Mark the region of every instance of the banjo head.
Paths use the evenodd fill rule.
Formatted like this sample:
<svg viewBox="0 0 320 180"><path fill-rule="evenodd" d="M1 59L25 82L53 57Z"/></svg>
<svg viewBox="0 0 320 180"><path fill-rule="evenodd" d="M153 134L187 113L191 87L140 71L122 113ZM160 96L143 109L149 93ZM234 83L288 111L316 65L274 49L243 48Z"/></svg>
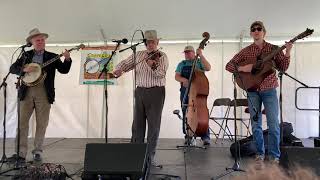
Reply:
<svg viewBox="0 0 320 180"><path fill-rule="evenodd" d="M89 60L85 65L85 71L90 74L93 74L98 72L100 67L99 63L97 62L99 61L93 60Z"/></svg>
<svg viewBox="0 0 320 180"><path fill-rule="evenodd" d="M41 66L39 64L35 63L31 63L26 66L34 67L35 70L31 72L27 73L26 72L22 79L25 83L31 83L35 81L40 78L42 73L41 68Z"/></svg>

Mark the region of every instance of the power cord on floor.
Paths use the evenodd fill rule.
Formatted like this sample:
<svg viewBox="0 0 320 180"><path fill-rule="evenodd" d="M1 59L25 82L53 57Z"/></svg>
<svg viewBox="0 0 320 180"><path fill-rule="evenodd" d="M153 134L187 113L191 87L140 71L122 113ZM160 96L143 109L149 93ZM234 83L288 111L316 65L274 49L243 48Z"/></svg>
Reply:
<svg viewBox="0 0 320 180"><path fill-rule="evenodd" d="M171 180L171 178L174 178L178 180L181 180L181 177L176 175L165 174L157 173L150 173L150 175L159 176L164 176L162 179L162 177L158 179L161 180Z"/></svg>
<svg viewBox="0 0 320 180"><path fill-rule="evenodd" d="M72 179L74 179L71 177L76 176L81 177L81 175L83 171L84 167L82 167L75 172L76 173L71 174L67 174L67 178Z"/></svg>

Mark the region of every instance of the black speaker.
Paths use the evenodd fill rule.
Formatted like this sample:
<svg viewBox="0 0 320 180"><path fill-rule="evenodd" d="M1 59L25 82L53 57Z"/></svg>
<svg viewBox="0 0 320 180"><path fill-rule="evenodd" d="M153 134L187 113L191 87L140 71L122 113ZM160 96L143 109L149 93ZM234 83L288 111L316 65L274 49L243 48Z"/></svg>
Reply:
<svg viewBox="0 0 320 180"><path fill-rule="evenodd" d="M128 177L131 179L143 179L147 176L148 170L147 155L147 143L137 144L130 144L126 143L116 144L109 143L105 144L92 143L86 145L85 157L84 162L84 171L82 175L82 179L86 180L99 179L125 179Z"/></svg>
<svg viewBox="0 0 320 180"><path fill-rule="evenodd" d="M318 138L314 138L314 147L320 147L320 137Z"/></svg>
<svg viewBox="0 0 320 180"><path fill-rule="evenodd" d="M281 165L286 168L290 168L295 166L298 165L302 167L305 167L313 169L316 174L320 176L320 148L314 147L316 148L306 147L292 147L288 146L286 147L282 147L281 150L280 165Z"/></svg>

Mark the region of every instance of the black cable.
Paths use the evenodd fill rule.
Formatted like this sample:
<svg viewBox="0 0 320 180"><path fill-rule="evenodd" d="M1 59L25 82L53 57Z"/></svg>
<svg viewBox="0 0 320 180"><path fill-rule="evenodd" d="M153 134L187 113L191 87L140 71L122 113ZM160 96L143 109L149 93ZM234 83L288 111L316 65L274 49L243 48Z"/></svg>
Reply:
<svg viewBox="0 0 320 180"><path fill-rule="evenodd" d="M78 173L82 172L84 168L85 167L82 167L75 172L71 174L67 174L67 177L71 179L74 179L72 177L76 175L80 176L79 175Z"/></svg>
<svg viewBox="0 0 320 180"><path fill-rule="evenodd" d="M165 176L163 180L167 180L167 178L171 178L169 180L172 178L177 178L175 179L181 180L181 177L177 175L164 174L158 173L150 173L150 175L161 176ZM162 180L162 178L160 179Z"/></svg>
<svg viewBox="0 0 320 180"><path fill-rule="evenodd" d="M5 175L0 175L0 177L12 177L16 175L9 175L3 174Z"/></svg>
<svg viewBox="0 0 320 180"><path fill-rule="evenodd" d="M3 160L0 166L0 169L2 169L2 167L4 163L4 162Z"/></svg>
<svg viewBox="0 0 320 180"><path fill-rule="evenodd" d="M12 66L13 57L17 51L18 50L22 47L20 47L16 49L12 55L11 58L10 62Z"/></svg>

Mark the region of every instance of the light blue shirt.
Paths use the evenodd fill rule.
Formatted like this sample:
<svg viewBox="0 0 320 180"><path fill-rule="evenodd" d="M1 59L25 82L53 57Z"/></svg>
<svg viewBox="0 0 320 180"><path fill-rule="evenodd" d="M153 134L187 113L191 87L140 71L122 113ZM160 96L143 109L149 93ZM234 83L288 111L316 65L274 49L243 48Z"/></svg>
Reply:
<svg viewBox="0 0 320 180"><path fill-rule="evenodd" d="M40 64L43 64L43 59L44 51L38 52L34 51L34 55L32 59L32 62Z"/></svg>
<svg viewBox="0 0 320 180"><path fill-rule="evenodd" d="M178 65L175 72L180 73L182 72L183 67L190 66L192 66L193 62L192 60L182 60ZM199 69L204 71L204 66L201 62L200 59L198 59L196 65L196 69Z"/></svg>

